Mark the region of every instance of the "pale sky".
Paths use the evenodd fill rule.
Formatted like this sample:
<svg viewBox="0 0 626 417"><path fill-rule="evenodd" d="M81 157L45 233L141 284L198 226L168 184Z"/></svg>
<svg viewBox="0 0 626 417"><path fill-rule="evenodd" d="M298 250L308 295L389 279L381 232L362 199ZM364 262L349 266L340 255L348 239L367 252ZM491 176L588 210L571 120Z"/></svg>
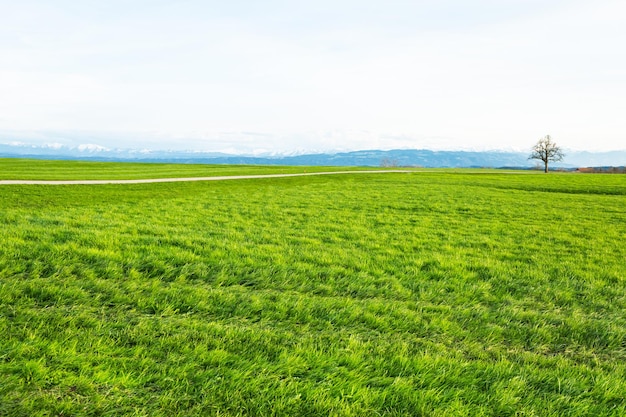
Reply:
<svg viewBox="0 0 626 417"><path fill-rule="evenodd" d="M311 1L283 0L104 0L0 0L0 143L16 142L74 146L89 143L111 148L180 149L237 152L281 152L403 148L525 150L547 133L566 150L626 150L626 0L321 0Z"/></svg>

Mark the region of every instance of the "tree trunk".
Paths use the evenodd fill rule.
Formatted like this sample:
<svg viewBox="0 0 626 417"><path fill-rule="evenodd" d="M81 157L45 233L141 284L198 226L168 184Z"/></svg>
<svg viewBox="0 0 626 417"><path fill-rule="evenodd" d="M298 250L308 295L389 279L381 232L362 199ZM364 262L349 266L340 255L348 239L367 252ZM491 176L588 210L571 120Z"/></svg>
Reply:
<svg viewBox="0 0 626 417"><path fill-rule="evenodd" d="M545 167L544 173L545 172L546 173L548 173L548 161L544 161Z"/></svg>

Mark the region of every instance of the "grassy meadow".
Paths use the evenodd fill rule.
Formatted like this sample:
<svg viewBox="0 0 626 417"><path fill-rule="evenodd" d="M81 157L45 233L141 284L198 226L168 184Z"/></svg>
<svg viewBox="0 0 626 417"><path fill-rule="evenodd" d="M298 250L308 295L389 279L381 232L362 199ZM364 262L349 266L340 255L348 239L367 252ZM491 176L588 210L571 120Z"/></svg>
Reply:
<svg viewBox="0 0 626 417"><path fill-rule="evenodd" d="M170 178L245 175L282 174L328 171L341 171L370 170L373 168L353 167L310 167L243 165L172 164L162 163L114 162L43 160L0 158L0 180L88 180Z"/></svg>
<svg viewBox="0 0 626 417"><path fill-rule="evenodd" d="M105 185L0 185L0 416L280 416L625 416L626 404L626 175L601 175L437 171L261 179L213 182ZM0 162L0 179L102 179L117 169L118 177L136 178L168 172L173 176L266 173L304 168L100 165L54 162L56 173L44 161ZM19 176L11 164L25 164Z"/></svg>

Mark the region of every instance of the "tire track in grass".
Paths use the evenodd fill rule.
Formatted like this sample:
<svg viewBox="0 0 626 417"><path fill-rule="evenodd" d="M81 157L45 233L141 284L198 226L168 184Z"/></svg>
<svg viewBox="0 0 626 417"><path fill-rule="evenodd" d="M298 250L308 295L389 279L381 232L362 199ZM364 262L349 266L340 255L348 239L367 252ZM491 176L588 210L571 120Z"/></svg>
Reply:
<svg viewBox="0 0 626 417"><path fill-rule="evenodd" d="M0 185L87 185L110 184L133 184L154 183L177 182L206 181L238 180L247 179L276 178L305 176L326 175L353 174L370 174L393 173L410 173L415 171L403 170L395 170L373 171L338 171L284 174L270 174L248 175L222 176L196 177L166 178L140 179L114 180L0 180Z"/></svg>

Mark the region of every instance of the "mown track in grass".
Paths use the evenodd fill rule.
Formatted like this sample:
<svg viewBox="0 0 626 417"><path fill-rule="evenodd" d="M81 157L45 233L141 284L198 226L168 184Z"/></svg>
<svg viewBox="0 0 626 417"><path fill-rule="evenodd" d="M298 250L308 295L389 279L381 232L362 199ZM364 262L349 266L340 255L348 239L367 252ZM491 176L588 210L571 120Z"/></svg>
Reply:
<svg viewBox="0 0 626 417"><path fill-rule="evenodd" d="M625 414L626 370L626 247L626 181L617 176L459 174L431 173L255 179L232 182L79 186L3 186L0 192L0 362L0 414L5 415L483 415L621 416Z"/></svg>
<svg viewBox="0 0 626 417"><path fill-rule="evenodd" d="M197 177L244 175L282 174L305 173L331 171L352 171L368 169L360 167L317 167L283 166L235 165L182 164L160 163L75 161L59 160L40 160L0 158L0 180L124 180L166 178Z"/></svg>
<svg viewBox="0 0 626 417"><path fill-rule="evenodd" d="M334 171L306 172L283 174L236 175L203 177L184 177L162 178L138 179L113 179L91 180L0 180L0 185L92 185L115 184L144 184L159 183L213 181L238 180L280 178L326 175L355 174L373 174L396 173L408 173L413 171L405 170L394 170L362 171L354 170L352 171Z"/></svg>

